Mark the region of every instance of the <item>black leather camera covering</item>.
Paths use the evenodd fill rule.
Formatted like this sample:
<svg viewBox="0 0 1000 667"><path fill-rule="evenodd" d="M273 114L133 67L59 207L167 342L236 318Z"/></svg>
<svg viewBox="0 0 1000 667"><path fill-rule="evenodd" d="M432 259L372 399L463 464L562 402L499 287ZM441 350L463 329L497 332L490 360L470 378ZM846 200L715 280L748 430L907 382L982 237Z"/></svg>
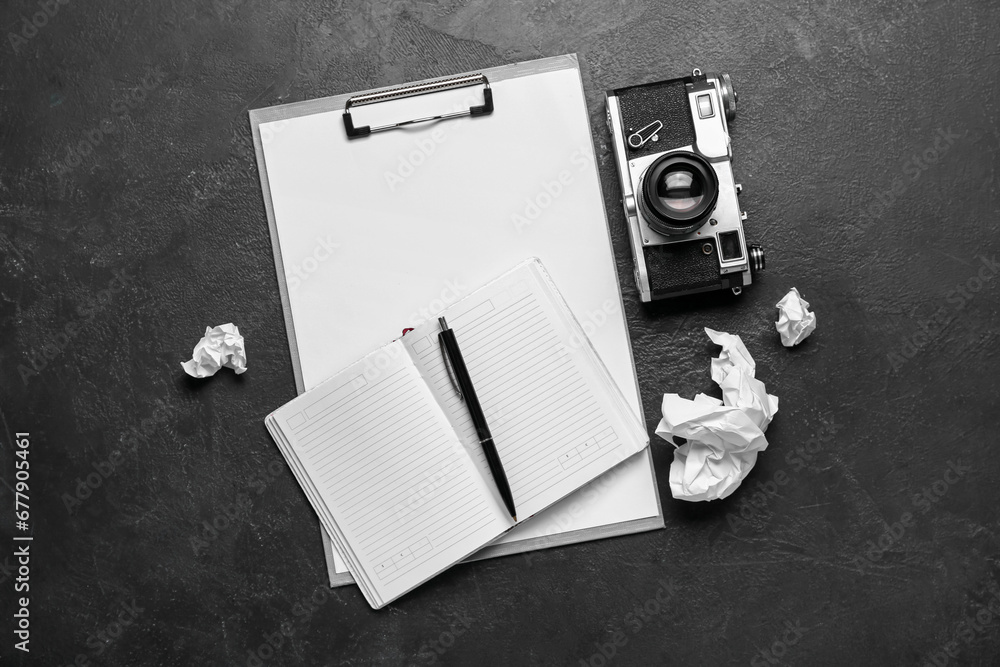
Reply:
<svg viewBox="0 0 1000 667"><path fill-rule="evenodd" d="M647 246L643 248L649 282L653 297L665 295L677 296L684 293L700 292L742 286L742 273L720 274L717 255L718 248L713 237L704 239L653 246ZM707 243L713 246L711 254L705 254L702 247Z"/></svg>
<svg viewBox="0 0 1000 667"><path fill-rule="evenodd" d="M645 156L695 144L695 134L684 78L619 89L613 92L618 97L622 124L626 139L632 133L657 120L663 123L663 128L657 133L658 141L649 141L638 149L627 147L628 158Z"/></svg>

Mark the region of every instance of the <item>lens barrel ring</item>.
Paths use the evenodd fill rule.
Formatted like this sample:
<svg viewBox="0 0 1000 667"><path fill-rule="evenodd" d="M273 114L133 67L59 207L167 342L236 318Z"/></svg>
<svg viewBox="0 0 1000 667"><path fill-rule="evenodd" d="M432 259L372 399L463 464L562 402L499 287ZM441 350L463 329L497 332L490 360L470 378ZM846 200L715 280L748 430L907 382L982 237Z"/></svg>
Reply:
<svg viewBox="0 0 1000 667"><path fill-rule="evenodd" d="M712 166L703 158L691 152L667 153L654 160L641 176L639 207L650 227L661 234L670 235L686 234L700 227L714 209L718 199L719 190L718 179ZM669 188L670 176L682 175L691 186L692 191L697 190L697 202L686 209L664 203L663 190Z"/></svg>

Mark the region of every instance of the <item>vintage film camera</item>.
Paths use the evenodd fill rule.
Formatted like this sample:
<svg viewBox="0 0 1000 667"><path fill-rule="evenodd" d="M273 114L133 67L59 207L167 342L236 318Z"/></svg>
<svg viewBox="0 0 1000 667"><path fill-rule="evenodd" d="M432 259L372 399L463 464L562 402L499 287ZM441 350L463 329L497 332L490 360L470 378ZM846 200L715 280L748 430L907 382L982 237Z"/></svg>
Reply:
<svg viewBox="0 0 1000 667"><path fill-rule="evenodd" d="M736 115L737 97L728 74L705 74L695 68L691 76L612 90L606 93L607 118L613 141L634 258L635 277L642 302L728 288L736 295L752 282L752 273L765 269L764 251L759 245L746 243L742 221L747 217L740 209L738 196L742 187L734 181L728 124Z"/></svg>

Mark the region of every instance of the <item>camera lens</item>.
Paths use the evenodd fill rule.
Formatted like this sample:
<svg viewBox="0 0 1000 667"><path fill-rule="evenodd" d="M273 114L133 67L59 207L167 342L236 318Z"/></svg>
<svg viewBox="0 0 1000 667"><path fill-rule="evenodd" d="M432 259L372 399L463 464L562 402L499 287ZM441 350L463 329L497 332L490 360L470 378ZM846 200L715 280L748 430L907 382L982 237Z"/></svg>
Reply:
<svg viewBox="0 0 1000 667"><path fill-rule="evenodd" d="M673 171L663 172L655 183L655 195L661 204L671 211L678 213L685 213L692 210L704 200L704 185L695 172L683 166Z"/></svg>
<svg viewBox="0 0 1000 667"><path fill-rule="evenodd" d="M650 226L662 234L685 234L702 225L705 218L714 208L718 195L718 183L713 169L705 160L691 153L676 153L662 156L653 162L643 175L642 195L640 199L640 206Z"/></svg>

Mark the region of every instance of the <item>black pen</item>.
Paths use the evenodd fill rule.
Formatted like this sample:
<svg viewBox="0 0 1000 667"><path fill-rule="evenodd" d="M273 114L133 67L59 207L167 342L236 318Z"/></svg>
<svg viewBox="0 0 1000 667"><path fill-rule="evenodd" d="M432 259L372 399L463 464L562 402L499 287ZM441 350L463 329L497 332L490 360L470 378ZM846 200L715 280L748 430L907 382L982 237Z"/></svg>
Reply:
<svg viewBox="0 0 1000 667"><path fill-rule="evenodd" d="M439 335L439 341L443 349L446 365L460 397L467 405L490 469L506 507L513 519L517 521L512 493L491 433L460 350L454 331L449 327L444 317L439 317L439 323L442 329Z"/></svg>

